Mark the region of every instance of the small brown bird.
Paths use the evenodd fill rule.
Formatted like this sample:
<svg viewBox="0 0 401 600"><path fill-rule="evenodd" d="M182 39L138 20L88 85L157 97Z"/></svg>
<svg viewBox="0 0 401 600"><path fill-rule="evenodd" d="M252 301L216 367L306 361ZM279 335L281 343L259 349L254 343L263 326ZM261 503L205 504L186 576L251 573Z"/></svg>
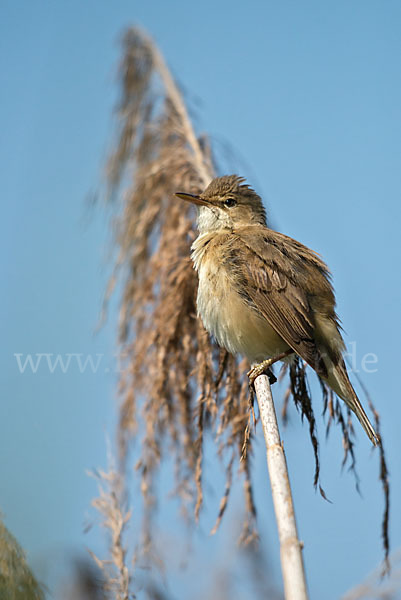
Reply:
<svg viewBox="0 0 401 600"><path fill-rule="evenodd" d="M231 175L214 179L202 194L196 195L180 192L175 195L197 205L199 235L192 246L192 259L199 276L197 309L207 331L229 352L246 356L254 366L248 374L252 381L275 362L295 353L310 365L356 415L374 445L378 444L380 440L369 420L350 382L343 358L345 347L335 309L335 299L328 268L316 253L295 240L267 227L265 210L261 198L239 176Z"/></svg>

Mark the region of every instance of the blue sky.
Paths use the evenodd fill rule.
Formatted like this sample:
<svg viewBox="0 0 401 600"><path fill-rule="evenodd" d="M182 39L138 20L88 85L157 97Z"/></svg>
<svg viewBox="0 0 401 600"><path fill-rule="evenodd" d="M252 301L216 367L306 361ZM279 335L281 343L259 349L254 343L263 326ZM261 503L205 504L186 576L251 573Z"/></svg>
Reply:
<svg viewBox="0 0 401 600"><path fill-rule="evenodd" d="M401 545L401 518L396 509L401 492L399 424L401 420L398 383L401 288L399 235L401 174L401 5L398 1L276 2L123 2L3 2L0 28L1 176L3 207L0 262L3 291L0 300L2 315L0 448L2 453L0 507L9 528L21 542L40 576L51 579L49 559L101 541L82 534L96 486L84 471L106 463L106 431L112 436L117 413L113 355L115 351L115 301L107 324L95 335L110 264L110 239L106 211L88 209L88 198L100 189L103 166L111 144L120 33L130 24L141 24L155 38L190 101L198 131L208 131L221 158L228 143L239 158L226 160L227 169L243 173L263 196L274 226L320 252L331 268L347 344L355 343L356 364L380 411L392 482L392 547ZM327 444L321 434L322 482L333 504L325 503L312 489L313 461L306 430L295 413L284 435L312 598L336 599L376 566L381 557L379 536L382 505L376 454L358 430L358 454L363 498L356 494L351 476L340 469L342 446L334 434ZM75 362L65 374L39 367L37 373L19 373L15 353L102 354L100 370L81 374ZM260 443L254 473L262 534L279 584L276 534L262 448ZM206 536L215 514L210 500L198 538L200 560L219 556L224 540ZM184 598L190 587L188 575L175 573L175 588ZM367 353L375 353L378 362L363 371L362 362ZM224 483L217 478L215 504Z"/></svg>

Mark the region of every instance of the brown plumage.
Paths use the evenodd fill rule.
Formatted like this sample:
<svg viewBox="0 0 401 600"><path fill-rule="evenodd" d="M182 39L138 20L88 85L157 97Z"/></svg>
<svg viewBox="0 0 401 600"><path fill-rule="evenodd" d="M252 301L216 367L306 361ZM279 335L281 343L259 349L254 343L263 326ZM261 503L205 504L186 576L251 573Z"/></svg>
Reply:
<svg viewBox="0 0 401 600"><path fill-rule="evenodd" d="M345 347L335 309L335 299L328 268L316 253L295 240L268 228L261 198L237 176L225 176L213 180L203 194L197 196L183 193L177 195L198 205L198 225L200 234L192 246L194 264L199 276L197 307L205 327L216 339L219 344L234 354L238 353L246 356L253 363L277 356L291 349L310 365L346 403L356 415L373 443L377 444L379 440L350 382L343 358Z"/></svg>

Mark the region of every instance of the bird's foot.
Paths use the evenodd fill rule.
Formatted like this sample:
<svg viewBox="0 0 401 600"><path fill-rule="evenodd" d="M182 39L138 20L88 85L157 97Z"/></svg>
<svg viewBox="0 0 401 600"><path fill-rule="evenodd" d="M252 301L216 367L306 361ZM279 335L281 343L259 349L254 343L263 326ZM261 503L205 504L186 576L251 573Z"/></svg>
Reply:
<svg viewBox="0 0 401 600"><path fill-rule="evenodd" d="M254 382L259 375L266 374L268 375L270 383L273 384L277 379L272 372L270 368L275 360L271 358L255 365L248 371L247 375L249 379L249 386L253 388Z"/></svg>
<svg viewBox="0 0 401 600"><path fill-rule="evenodd" d="M272 372L270 368L274 363L284 358L293 353L292 348L282 353L271 358L265 360L255 365L248 371L247 375L249 379L249 383L250 387L253 387L255 381L258 376L264 374L268 376L271 385L277 381L277 379Z"/></svg>

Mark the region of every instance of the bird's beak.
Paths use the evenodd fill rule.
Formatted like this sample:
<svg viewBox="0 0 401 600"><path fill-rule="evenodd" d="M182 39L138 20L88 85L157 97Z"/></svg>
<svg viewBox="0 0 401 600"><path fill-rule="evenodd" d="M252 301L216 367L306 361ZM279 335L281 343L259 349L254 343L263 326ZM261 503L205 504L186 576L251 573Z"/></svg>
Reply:
<svg viewBox="0 0 401 600"><path fill-rule="evenodd" d="M211 204L209 202L205 200L200 196L182 192L178 192L174 195L181 199L188 201L194 204L202 206Z"/></svg>

